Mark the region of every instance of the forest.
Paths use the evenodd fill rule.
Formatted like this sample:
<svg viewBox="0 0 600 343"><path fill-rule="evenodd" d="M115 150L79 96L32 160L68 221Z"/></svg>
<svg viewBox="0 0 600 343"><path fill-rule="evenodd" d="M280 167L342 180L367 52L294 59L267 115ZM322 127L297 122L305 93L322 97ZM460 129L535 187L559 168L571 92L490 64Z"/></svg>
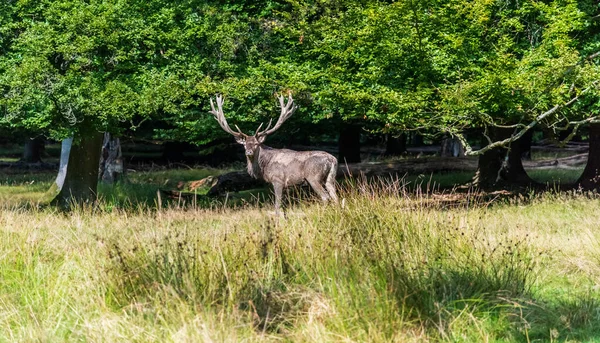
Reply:
<svg viewBox="0 0 600 343"><path fill-rule="evenodd" d="M143 0L5 0L0 3L0 250L0 341L213 341L482 342L543 341L584 342L600 340L600 123L600 2L596 0ZM255 149L279 164L279 174L255 162ZM304 156L317 156L309 167L292 164ZM312 175L327 167L327 182ZM302 175L299 182L291 182L291 173Z"/></svg>

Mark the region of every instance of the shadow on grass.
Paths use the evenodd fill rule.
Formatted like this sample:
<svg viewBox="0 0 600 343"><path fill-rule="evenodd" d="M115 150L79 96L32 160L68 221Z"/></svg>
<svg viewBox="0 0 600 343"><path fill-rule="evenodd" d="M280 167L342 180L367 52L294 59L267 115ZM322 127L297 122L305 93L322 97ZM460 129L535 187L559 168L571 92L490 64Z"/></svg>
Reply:
<svg viewBox="0 0 600 343"><path fill-rule="evenodd" d="M600 340L600 300L592 295L581 295L567 299L538 299L522 301L514 308L520 311L512 310L516 323L516 333L520 334L521 338L533 341L596 341Z"/></svg>
<svg viewBox="0 0 600 343"><path fill-rule="evenodd" d="M413 319L423 323L433 336L437 336L443 340L453 340L453 336L471 329L474 323L477 328L485 327L489 331L485 334L510 341L539 342L549 342L596 341L600 340L600 299L591 295L571 296L567 299L536 298L535 294L529 291L505 290L492 278L483 278L462 272L444 271L445 277L437 280L433 284L419 290L413 288L413 293L397 292L398 300L406 305L402 310L415 311L412 315ZM471 316L470 324L459 324L462 316Z"/></svg>
<svg viewBox="0 0 600 343"><path fill-rule="evenodd" d="M222 197L213 197L206 195L206 190L199 190L195 192L170 192L166 191L160 186L156 184L147 184L128 182L130 183L118 183L113 185L99 184L98 189L100 207L107 209L113 208L128 209L142 208L147 209L174 208L210 209L227 208L234 208L248 206L261 206L265 203L270 201L271 193L269 189L262 188L232 193Z"/></svg>

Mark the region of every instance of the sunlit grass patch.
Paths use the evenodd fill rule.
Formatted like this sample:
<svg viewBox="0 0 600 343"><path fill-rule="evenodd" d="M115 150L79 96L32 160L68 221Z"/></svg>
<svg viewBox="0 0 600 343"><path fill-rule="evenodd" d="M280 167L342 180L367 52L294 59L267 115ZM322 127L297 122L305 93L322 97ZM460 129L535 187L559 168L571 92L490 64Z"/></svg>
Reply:
<svg viewBox="0 0 600 343"><path fill-rule="evenodd" d="M53 179L53 175L48 173L24 173L20 174L0 174L0 206L17 206L25 204L35 204L41 199L45 192L50 186Z"/></svg>

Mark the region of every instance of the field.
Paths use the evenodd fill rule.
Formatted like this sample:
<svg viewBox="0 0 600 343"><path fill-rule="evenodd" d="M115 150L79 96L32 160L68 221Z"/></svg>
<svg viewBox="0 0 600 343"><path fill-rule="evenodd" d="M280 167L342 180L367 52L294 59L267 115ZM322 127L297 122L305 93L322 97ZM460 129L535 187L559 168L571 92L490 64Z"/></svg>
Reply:
<svg viewBox="0 0 600 343"><path fill-rule="evenodd" d="M271 204L252 194L243 194L235 201L215 200L211 202L187 203L157 199L156 189L177 179L195 179L218 171L197 169L178 171L156 171L132 175L133 182L112 189L102 188L99 207L79 208L69 213L24 204L42 193L53 177L46 174L5 176L0 185L0 264L0 341L128 341L151 342L247 341L474 342L553 341L583 342L600 341L600 198L595 194L570 193L482 194L467 190L427 191L427 187L409 187L417 181L435 179L450 182L465 175L420 177L393 182L379 181L340 186L345 206L324 205L310 199L293 200L284 219L271 215Z"/></svg>

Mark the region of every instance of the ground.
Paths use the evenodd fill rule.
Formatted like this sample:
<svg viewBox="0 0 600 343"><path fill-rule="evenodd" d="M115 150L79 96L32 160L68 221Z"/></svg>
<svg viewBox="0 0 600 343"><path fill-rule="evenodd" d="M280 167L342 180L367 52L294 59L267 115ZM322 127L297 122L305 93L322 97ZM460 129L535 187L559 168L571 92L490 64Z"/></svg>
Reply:
<svg viewBox="0 0 600 343"><path fill-rule="evenodd" d="M236 193L224 198L196 197L194 201L161 198L159 190L226 171L206 168L172 169L156 168L129 173L129 183L100 187L100 203L64 213L52 207L39 207L35 200L54 179L51 172L4 173L0 182L0 265L0 341L129 341L158 342L238 341L477 342L549 341L578 342L600 341L600 235L598 231L600 198L595 193L545 191L480 193L467 189L454 190L445 186L471 178L472 171L410 175L399 179L371 179L339 184L343 206L324 205L302 193L290 193L286 217L273 217L269 190ZM555 172L542 169L537 179L576 178L578 170Z"/></svg>

